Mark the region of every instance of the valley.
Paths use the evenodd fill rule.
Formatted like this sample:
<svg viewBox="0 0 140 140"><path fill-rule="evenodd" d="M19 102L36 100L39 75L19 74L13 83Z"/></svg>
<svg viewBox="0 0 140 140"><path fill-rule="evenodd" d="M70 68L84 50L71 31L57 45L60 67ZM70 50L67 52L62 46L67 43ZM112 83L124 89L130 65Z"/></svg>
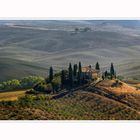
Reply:
<svg viewBox="0 0 140 140"><path fill-rule="evenodd" d="M0 120L139 120L140 118L140 46L140 21L135 20L130 21L112 20L104 21L106 20L68 20L64 21L54 20L40 20L36 21L31 20L27 21L14 20L8 21L0 21Z"/></svg>
<svg viewBox="0 0 140 140"><path fill-rule="evenodd" d="M53 66L56 71L66 67L69 62L75 63L81 61L82 61L84 65L93 64L98 61L102 66L103 71L112 61L114 63L118 73L126 78L139 78L140 69L140 63L139 65L140 58L139 54L140 50L140 28L136 26L133 27L118 25L115 23L111 24L102 24L103 20L99 25L97 21L78 22L70 21L26 21L22 22L14 21L14 23L8 24L8 20L4 25L0 25L0 70L1 76L0 81L10 80L12 78L17 78L17 76L13 73L17 72L22 76L34 75L38 75L42 76L47 75L48 67ZM75 28L85 28L86 26L92 29L89 31L85 31L75 32Z"/></svg>

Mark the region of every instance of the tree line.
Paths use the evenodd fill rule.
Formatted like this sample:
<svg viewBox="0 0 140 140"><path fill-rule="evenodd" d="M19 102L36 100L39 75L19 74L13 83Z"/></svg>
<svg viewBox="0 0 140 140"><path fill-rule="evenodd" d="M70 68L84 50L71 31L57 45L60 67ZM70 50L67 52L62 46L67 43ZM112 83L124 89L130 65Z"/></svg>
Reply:
<svg viewBox="0 0 140 140"><path fill-rule="evenodd" d="M76 64L72 65L70 62L67 70L61 70L60 74L59 72L60 79L60 83L58 83L59 85L59 87L56 83L55 85L53 80L56 78L56 77L54 73L53 67L51 66L49 70L49 75L47 79L46 78L46 83L49 84L51 84L53 89L55 88L56 90L56 87L54 86L56 86L62 89L66 88L73 89L71 88L75 87L85 84L89 83L92 80L94 80L94 77L86 75L86 74L82 72L82 65L80 61L78 64ZM103 72L101 77L99 78L106 79L111 79L116 78L116 72L115 72L113 63L111 63L110 70L110 72L108 71ZM95 70L100 71L100 64L97 62L95 66Z"/></svg>
<svg viewBox="0 0 140 140"><path fill-rule="evenodd" d="M20 79L14 79L10 80L0 83L0 91L7 91L20 89L24 89L31 88L36 84L41 82L45 79L43 77L37 76L26 76L28 77L23 77L23 78L19 80Z"/></svg>

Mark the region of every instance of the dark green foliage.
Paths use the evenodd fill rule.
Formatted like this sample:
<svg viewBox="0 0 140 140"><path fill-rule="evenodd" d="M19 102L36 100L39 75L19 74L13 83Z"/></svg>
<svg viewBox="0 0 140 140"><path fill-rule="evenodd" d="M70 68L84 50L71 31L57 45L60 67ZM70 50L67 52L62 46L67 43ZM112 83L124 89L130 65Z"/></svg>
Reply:
<svg viewBox="0 0 140 140"><path fill-rule="evenodd" d="M20 80L15 79L5 82L1 83L0 86L0 90L9 90L20 89L21 87L21 85Z"/></svg>
<svg viewBox="0 0 140 140"><path fill-rule="evenodd" d="M79 30L79 28L75 28L75 32L78 32Z"/></svg>
<svg viewBox="0 0 140 140"><path fill-rule="evenodd" d="M34 86L36 84L40 82L44 81L44 78L37 76L30 76L26 77L25 77L22 79L21 80L20 84L21 82L21 87L24 88L30 88Z"/></svg>
<svg viewBox="0 0 140 140"><path fill-rule="evenodd" d="M79 62L79 73L82 73L82 69L81 62Z"/></svg>
<svg viewBox="0 0 140 140"><path fill-rule="evenodd" d="M30 94L36 95L40 93L40 92L37 91L33 89L29 89L31 90L27 90L26 93L27 94L32 95Z"/></svg>
<svg viewBox="0 0 140 140"><path fill-rule="evenodd" d="M124 79L124 77L120 75L119 76L118 74L117 79L122 80Z"/></svg>
<svg viewBox="0 0 140 140"><path fill-rule="evenodd" d="M63 89L66 82L66 78L65 71L63 69L61 72L61 86Z"/></svg>
<svg viewBox="0 0 140 140"><path fill-rule="evenodd" d="M74 77L78 76L77 75L77 71L78 67L76 63L75 65L74 63L73 72Z"/></svg>
<svg viewBox="0 0 140 140"><path fill-rule="evenodd" d="M96 71L97 70L100 70L100 66L98 62L97 62L95 66Z"/></svg>
<svg viewBox="0 0 140 140"><path fill-rule="evenodd" d="M111 75L115 75L115 72L113 63L111 63L110 72Z"/></svg>
<svg viewBox="0 0 140 140"><path fill-rule="evenodd" d="M54 93L60 90L61 86L61 77L60 79L61 74L59 73L54 75L52 80L50 81L52 82L47 82L47 83L43 81L35 85L33 88L35 91L35 95L37 91L37 95L39 92L47 93L48 94L52 92ZM28 93L30 94L30 90Z"/></svg>
<svg viewBox="0 0 140 140"><path fill-rule="evenodd" d="M43 92L48 94L52 92L52 84L48 83L47 85L45 82L42 82L38 84L33 87L34 90L39 92Z"/></svg>
<svg viewBox="0 0 140 140"><path fill-rule="evenodd" d="M108 74L107 70L106 72L105 70L105 78L107 78Z"/></svg>
<svg viewBox="0 0 140 140"><path fill-rule="evenodd" d="M102 78L104 81L105 77L104 74L102 74Z"/></svg>
<svg viewBox="0 0 140 140"><path fill-rule="evenodd" d="M79 61L78 74L78 83L81 84L82 71L81 61L80 63Z"/></svg>
<svg viewBox="0 0 140 140"><path fill-rule="evenodd" d="M22 89L31 88L36 84L44 80L44 78L43 77L35 76L27 76L29 77L25 77L20 80L15 79L4 82L0 84L0 90L3 90L1 91L6 90L13 90Z"/></svg>
<svg viewBox="0 0 140 140"><path fill-rule="evenodd" d="M69 72L68 79L69 77L69 84L71 88L73 85L73 72L71 63L70 62L68 70Z"/></svg>
<svg viewBox="0 0 140 140"><path fill-rule="evenodd" d="M114 77L115 78L116 73L115 72L113 63L111 63L110 71L111 79Z"/></svg>
<svg viewBox="0 0 140 140"><path fill-rule="evenodd" d="M88 27L86 27L82 30L85 32L90 31L92 29Z"/></svg>
<svg viewBox="0 0 140 140"><path fill-rule="evenodd" d="M18 101L19 105L26 107L25 106L31 107L33 104L34 97L31 95L25 95L27 96L21 97Z"/></svg>
<svg viewBox="0 0 140 140"><path fill-rule="evenodd" d="M53 78L53 69L54 68L50 67L49 72L49 82L52 82Z"/></svg>
<svg viewBox="0 0 140 140"><path fill-rule="evenodd" d="M61 87L61 81L60 76L56 76L55 78L54 76L54 80L53 78L51 85L52 83L53 93L54 93L59 91Z"/></svg>

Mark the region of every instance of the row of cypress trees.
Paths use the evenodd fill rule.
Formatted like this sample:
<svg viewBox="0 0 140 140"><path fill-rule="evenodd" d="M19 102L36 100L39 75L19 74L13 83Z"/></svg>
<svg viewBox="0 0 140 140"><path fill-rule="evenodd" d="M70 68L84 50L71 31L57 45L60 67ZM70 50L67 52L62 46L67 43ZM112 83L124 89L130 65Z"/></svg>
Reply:
<svg viewBox="0 0 140 140"><path fill-rule="evenodd" d="M72 87L75 85L73 84L79 85L83 83L85 83L85 78L86 77L82 76L82 66L80 61L77 66L77 64L74 64L73 67L71 63L69 63L69 65L68 70L62 70L60 76L61 74L61 84L62 88L66 85L70 87ZM54 68L50 67L49 72L49 82L51 83L53 79L54 75L53 77L53 69ZM95 66L95 68L96 70L100 70L100 66L98 62L97 62Z"/></svg>
<svg viewBox="0 0 140 140"><path fill-rule="evenodd" d="M83 76L82 75L82 66L80 61L78 65L76 64L73 65L73 67L71 63L69 63L69 65L68 70L62 70L60 76L61 74L61 84L62 88L66 85L70 87L74 87L73 86L75 83L76 80L76 84L80 85L80 84L84 83L85 80ZM115 77L116 77L116 72L115 72L113 63L111 63L110 72L110 73L107 71L105 71L102 77L103 79L108 77L108 74L111 78L111 79ZM54 67L50 67L49 72L49 82L51 83L54 77L53 68ZM100 66L98 62L97 62L95 66L96 71L97 70L100 70Z"/></svg>
<svg viewBox="0 0 140 140"><path fill-rule="evenodd" d="M69 63L68 71L64 70L61 71L61 81L62 87L67 83L69 83L69 86L72 87L73 86L73 82L74 78L78 77L77 78L77 79L79 82L80 84L82 69L81 62L79 62L79 65L75 64L74 65L72 69L72 65L73 64ZM49 78L48 79L49 83L51 83L54 77L53 69L52 65L49 70Z"/></svg>
<svg viewBox="0 0 140 140"><path fill-rule="evenodd" d="M69 64L68 71L68 75L65 70L62 70L61 73L61 84L63 88L65 85L69 85L69 87L73 87L74 83L74 81L77 81L77 84L81 84L82 80L81 82L82 78L82 68L81 63L80 61L78 65L76 64L75 63L72 68L72 64L70 62Z"/></svg>
<svg viewBox="0 0 140 140"><path fill-rule="evenodd" d="M111 63L110 70L110 72L109 72L106 70L102 75L102 79L108 78L106 79L110 78L111 79L116 78L116 71L115 71L113 63Z"/></svg>

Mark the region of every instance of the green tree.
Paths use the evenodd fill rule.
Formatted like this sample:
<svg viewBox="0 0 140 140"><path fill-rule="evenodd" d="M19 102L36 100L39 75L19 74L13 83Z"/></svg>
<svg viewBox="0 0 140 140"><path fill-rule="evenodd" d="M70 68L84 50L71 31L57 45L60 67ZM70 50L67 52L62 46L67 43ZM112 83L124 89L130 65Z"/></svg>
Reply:
<svg viewBox="0 0 140 140"><path fill-rule="evenodd" d="M65 83L66 79L65 71L63 69L61 72L61 88L64 88Z"/></svg>
<svg viewBox="0 0 140 140"><path fill-rule="evenodd" d="M45 82L43 82L36 84L33 88L34 90L40 92L51 93L53 90L52 84L50 83L46 84Z"/></svg>
<svg viewBox="0 0 140 140"><path fill-rule="evenodd" d="M78 83L81 84L82 80L81 82L82 70L81 62L79 62L78 73Z"/></svg>
<svg viewBox="0 0 140 140"><path fill-rule="evenodd" d="M79 28L75 28L75 32L78 32L79 30Z"/></svg>
<svg viewBox="0 0 140 140"><path fill-rule="evenodd" d="M60 77L55 77L52 81L52 83L53 93L57 92L59 90L61 86L61 81Z"/></svg>
<svg viewBox="0 0 140 140"><path fill-rule="evenodd" d="M115 72L113 63L111 63L110 71L111 79L115 76Z"/></svg>
<svg viewBox="0 0 140 140"><path fill-rule="evenodd" d="M68 72L69 70L69 74L68 76L69 78L68 77L70 86L71 88L73 85L73 72L71 62L69 65Z"/></svg>
<svg viewBox="0 0 140 140"><path fill-rule="evenodd" d="M100 66L98 62L97 61L95 68L96 70L100 70Z"/></svg>
<svg viewBox="0 0 140 140"><path fill-rule="evenodd" d="M104 74L105 76L106 79L108 76L108 72L106 70Z"/></svg>
<svg viewBox="0 0 140 140"><path fill-rule="evenodd" d="M53 79L53 67L50 67L49 72L49 82L51 83Z"/></svg>
<svg viewBox="0 0 140 140"><path fill-rule="evenodd" d="M28 88L32 87L36 84L41 82L45 80L44 79L43 77L35 76L30 76L22 78L20 83L22 88Z"/></svg>
<svg viewBox="0 0 140 140"><path fill-rule="evenodd" d="M9 90L20 89L21 87L20 81L16 79L12 79L14 80L11 80L4 82L0 84L0 90Z"/></svg>
<svg viewBox="0 0 140 140"><path fill-rule="evenodd" d="M75 78L77 75L77 68L78 68L77 64L74 64L73 70L73 74Z"/></svg>
<svg viewBox="0 0 140 140"><path fill-rule="evenodd" d="M79 73L82 73L82 69L81 62L79 62Z"/></svg>
<svg viewBox="0 0 140 140"><path fill-rule="evenodd" d="M102 74L102 80L106 79L105 78L104 74Z"/></svg>

